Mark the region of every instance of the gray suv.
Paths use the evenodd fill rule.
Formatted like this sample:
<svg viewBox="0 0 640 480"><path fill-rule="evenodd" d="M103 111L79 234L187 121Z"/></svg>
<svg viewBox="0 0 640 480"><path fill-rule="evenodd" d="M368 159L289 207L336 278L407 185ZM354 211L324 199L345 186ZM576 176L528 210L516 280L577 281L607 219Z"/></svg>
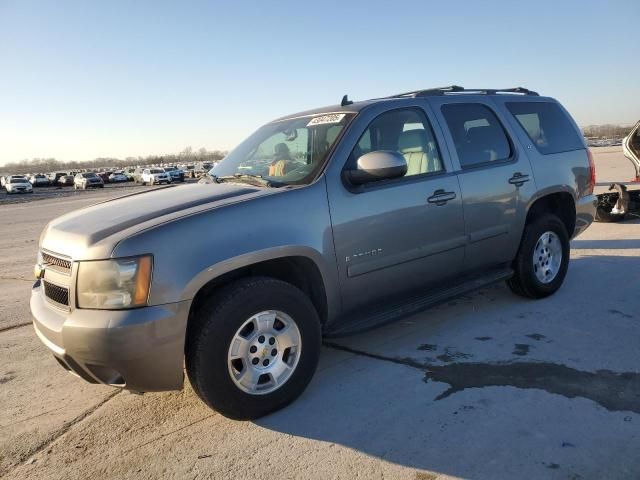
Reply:
<svg viewBox="0 0 640 480"><path fill-rule="evenodd" d="M536 299L551 295L560 287L566 275L570 253L569 240L584 231L593 220L596 206L594 165L580 131L565 109L555 100L522 88L499 90L453 87L417 91L355 103L344 97L340 105L308 111L280 118L260 128L211 170L208 182L136 193L75 211L50 222L41 235L31 305L36 333L62 366L88 381L144 392L182 389L184 368L197 395L211 407L232 418L257 418L292 402L310 382L319 358L322 337L351 334L380 325L493 282L505 280L516 294ZM185 255L173 255L177 243L185 244Z"/></svg>

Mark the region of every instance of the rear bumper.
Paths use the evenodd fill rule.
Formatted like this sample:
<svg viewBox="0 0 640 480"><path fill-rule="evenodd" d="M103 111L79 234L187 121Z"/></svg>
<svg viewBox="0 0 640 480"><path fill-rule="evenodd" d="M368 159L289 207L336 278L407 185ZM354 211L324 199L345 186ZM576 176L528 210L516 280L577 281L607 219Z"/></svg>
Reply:
<svg viewBox="0 0 640 480"><path fill-rule="evenodd" d="M131 310L113 311L76 309L69 312L54 307L46 300L41 285L37 281L32 290L30 303L35 332L64 368L92 383L100 383L140 392L178 390L183 387L183 375L184 344L189 305L188 301Z"/></svg>
<svg viewBox="0 0 640 480"><path fill-rule="evenodd" d="M576 203L576 222L574 231L571 238L575 238L587 229L593 222L595 218L597 203L597 197L594 195L589 195L579 199Z"/></svg>

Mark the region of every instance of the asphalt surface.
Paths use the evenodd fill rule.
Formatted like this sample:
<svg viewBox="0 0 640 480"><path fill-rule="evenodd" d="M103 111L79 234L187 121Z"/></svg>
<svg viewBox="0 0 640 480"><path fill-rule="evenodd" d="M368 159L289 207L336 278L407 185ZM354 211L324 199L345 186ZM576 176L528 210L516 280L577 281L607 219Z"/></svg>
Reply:
<svg viewBox="0 0 640 480"><path fill-rule="evenodd" d="M0 239L0 421L0 475L10 479L141 478L401 478L422 480L452 477L487 479L504 478L619 479L640 478L640 379L638 343L640 336L640 219L617 224L595 224L572 243L572 259L564 287L550 298L533 302L516 297L500 283L383 328L328 343L323 350L319 370L303 396L290 407L255 422L233 422L204 407L187 384L182 392L136 395L86 383L62 370L34 334L27 306L39 233L50 218L112 196L118 192L107 189L80 195L0 206L3 221ZM616 176L607 167L624 165L625 178L632 176L619 151L597 153L598 180Z"/></svg>

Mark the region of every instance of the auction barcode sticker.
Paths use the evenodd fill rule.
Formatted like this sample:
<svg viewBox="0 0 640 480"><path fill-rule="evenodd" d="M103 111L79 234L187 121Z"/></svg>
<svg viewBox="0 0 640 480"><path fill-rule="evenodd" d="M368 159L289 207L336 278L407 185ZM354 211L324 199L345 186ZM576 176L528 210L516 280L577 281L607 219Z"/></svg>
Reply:
<svg viewBox="0 0 640 480"><path fill-rule="evenodd" d="M328 124L339 123L347 114L328 114L313 118L307 125L307 127L312 126L324 124Z"/></svg>

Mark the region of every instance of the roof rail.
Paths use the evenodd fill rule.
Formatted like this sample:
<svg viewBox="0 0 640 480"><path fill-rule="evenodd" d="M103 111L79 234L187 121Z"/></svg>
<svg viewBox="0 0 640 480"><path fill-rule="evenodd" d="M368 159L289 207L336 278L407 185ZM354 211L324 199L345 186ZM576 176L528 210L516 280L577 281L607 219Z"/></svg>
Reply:
<svg viewBox="0 0 640 480"><path fill-rule="evenodd" d="M534 96L540 96L537 92L532 91L522 87L499 89L467 89L463 87L455 85L442 87L418 90L414 91L397 94L385 98L400 98L407 97L412 98L428 96L452 94L456 93L469 94L483 94L492 95L501 93L514 94L520 94Z"/></svg>

